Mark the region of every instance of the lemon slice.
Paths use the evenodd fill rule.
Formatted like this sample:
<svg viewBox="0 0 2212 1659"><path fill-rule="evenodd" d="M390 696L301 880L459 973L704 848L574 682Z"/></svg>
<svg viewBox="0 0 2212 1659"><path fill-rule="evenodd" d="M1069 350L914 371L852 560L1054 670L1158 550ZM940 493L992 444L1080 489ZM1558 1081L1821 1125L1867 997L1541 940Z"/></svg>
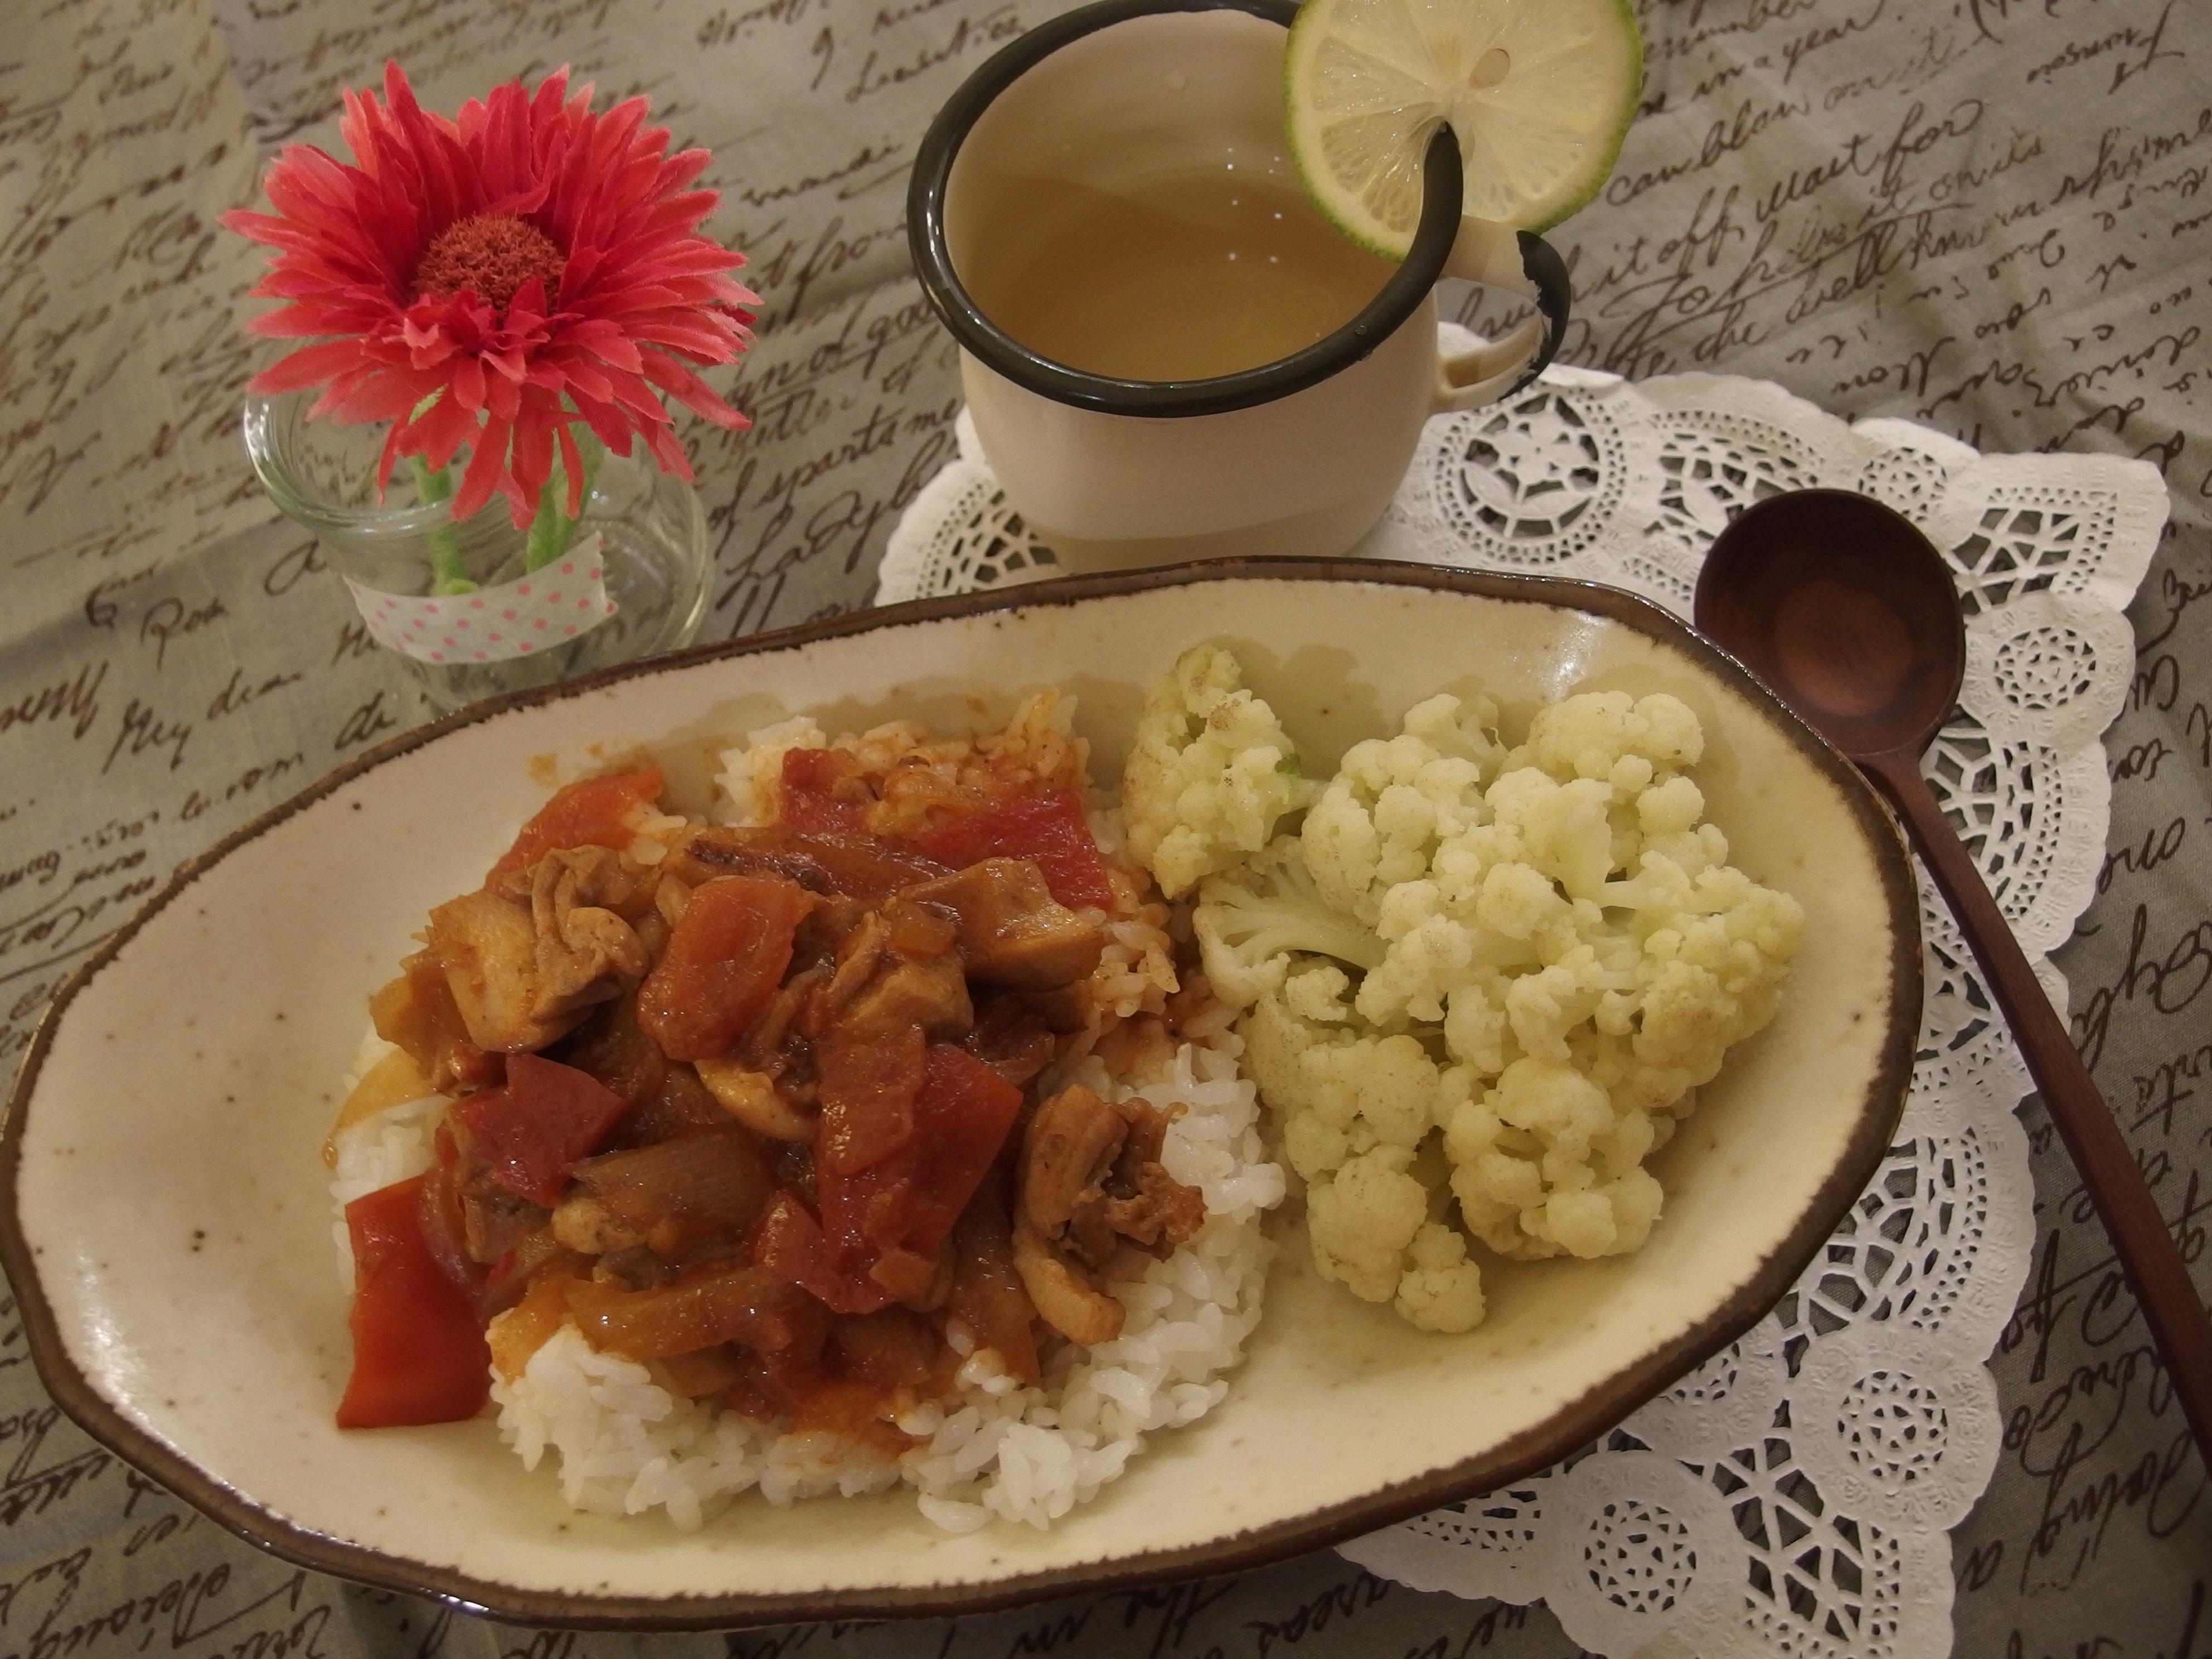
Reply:
<svg viewBox="0 0 2212 1659"><path fill-rule="evenodd" d="M1285 58L1286 131L1292 156L1315 202L1348 236L1388 258L1406 256L1420 218L1423 155L1438 124L1449 120L1462 155L1466 215L1514 228L1543 231L1587 203L1603 186L1638 103L1643 53L1630 0L1304 0L1291 28Z"/></svg>

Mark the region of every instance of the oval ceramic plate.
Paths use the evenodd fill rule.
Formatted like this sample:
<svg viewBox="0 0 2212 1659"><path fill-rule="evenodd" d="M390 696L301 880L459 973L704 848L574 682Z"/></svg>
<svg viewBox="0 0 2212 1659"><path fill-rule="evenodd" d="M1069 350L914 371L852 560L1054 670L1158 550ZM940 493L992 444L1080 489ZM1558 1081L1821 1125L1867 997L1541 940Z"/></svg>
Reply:
<svg viewBox="0 0 2212 1659"><path fill-rule="evenodd" d="M1906 1088L1921 1001L1917 902L1901 842L1854 771L1724 656L1641 599L1582 584L1350 562L1287 562L1157 571L905 606L665 660L452 718L348 767L193 862L60 994L18 1077L0 1150L0 1244L40 1370L55 1398L96 1437L247 1538L308 1566L542 1623L690 1628L816 1616L974 1610L1042 1595L1244 1566L1322 1545L1519 1477L1583 1443L1750 1325L1790 1285L1878 1164ZM649 744L701 805L713 749L796 711L846 730L900 714L966 730L1004 717L1020 692L1052 684L1076 695L1097 780L1114 779L1145 682L1203 637L1225 638L1318 764L1437 690L1489 690L1516 727L1539 702L1591 688L1674 693L1699 714L1708 738L1698 779L1740 864L1806 906L1805 944L1779 1018L1731 1060L1657 1164L1666 1213L1641 1254L1600 1261L1486 1265L1491 1316L1464 1337L1428 1336L1315 1277L1296 1238L1277 1261L1264 1319L1224 1404L1195 1426L1156 1436L1124 1478L1047 1534L1000 1524L959 1537L933 1529L903 1495L774 1509L750 1495L697 1534L567 1511L548 1473L526 1474L488 1422L348 1435L331 1424L350 1353L319 1151L374 988L390 975L429 906L471 886L550 787Z"/></svg>

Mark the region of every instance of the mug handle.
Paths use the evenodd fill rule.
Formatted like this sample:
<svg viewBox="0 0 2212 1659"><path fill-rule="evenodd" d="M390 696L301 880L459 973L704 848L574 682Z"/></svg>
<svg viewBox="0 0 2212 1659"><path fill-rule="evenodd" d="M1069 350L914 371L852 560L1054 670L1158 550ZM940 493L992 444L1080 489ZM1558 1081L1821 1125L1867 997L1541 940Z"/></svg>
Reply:
<svg viewBox="0 0 2212 1659"><path fill-rule="evenodd" d="M1466 218L1445 264L1444 273L1533 298L1538 312L1503 338L1462 353L1440 356L1432 413L1465 411L1511 394L1537 378L1556 355L1571 314L1571 289L1565 262L1541 237Z"/></svg>

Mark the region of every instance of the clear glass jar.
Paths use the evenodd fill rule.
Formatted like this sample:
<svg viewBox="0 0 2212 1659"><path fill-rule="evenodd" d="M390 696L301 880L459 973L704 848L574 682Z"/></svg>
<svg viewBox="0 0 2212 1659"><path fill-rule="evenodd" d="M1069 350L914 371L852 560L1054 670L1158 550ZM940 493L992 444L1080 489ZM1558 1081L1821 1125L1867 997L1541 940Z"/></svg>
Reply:
<svg viewBox="0 0 2212 1659"><path fill-rule="evenodd" d="M402 461L380 501L374 480L384 428L305 419L315 392L248 398L243 423L246 447L258 480L283 512L316 535L330 563L351 583L366 617L388 595L402 599L503 591L529 576L527 534L515 528L501 496L466 521L453 521L432 479ZM581 430L578 442L593 448L587 460L588 490L571 546L598 549L611 615L597 606L571 637L520 655L488 661L434 660L428 650L400 647L435 706L446 711L491 696L545 684L678 648L694 641L703 620L708 564L704 514L692 486L657 469L639 445L629 458L612 455ZM456 483L465 463L457 461L450 471Z"/></svg>

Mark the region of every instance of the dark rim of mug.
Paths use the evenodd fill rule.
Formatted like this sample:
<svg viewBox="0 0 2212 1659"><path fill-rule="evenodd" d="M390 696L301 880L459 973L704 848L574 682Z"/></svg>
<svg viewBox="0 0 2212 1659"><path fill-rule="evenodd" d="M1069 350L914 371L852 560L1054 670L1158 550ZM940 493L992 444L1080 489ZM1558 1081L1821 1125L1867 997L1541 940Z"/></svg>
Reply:
<svg viewBox="0 0 2212 1659"><path fill-rule="evenodd" d="M1297 10L1291 0L1097 0L1026 32L984 63L951 96L932 123L919 149L908 198L908 229L913 260L925 295L961 347L1016 385L1065 404L1112 413L1164 417L1204 416L1259 405L1313 386L1369 355L1414 313L1443 270L1461 224L1463 189L1461 158L1449 127L1439 127L1425 154L1423 211L1410 252L1363 311L1335 332L1286 357L1253 369L1208 379L1158 381L1127 380L1085 373L1042 357L994 326L955 274L945 238L945 197L952 167L969 131L990 104L1018 78L1063 46L1115 24L1146 15L1213 11L1239 11L1288 28Z"/></svg>

